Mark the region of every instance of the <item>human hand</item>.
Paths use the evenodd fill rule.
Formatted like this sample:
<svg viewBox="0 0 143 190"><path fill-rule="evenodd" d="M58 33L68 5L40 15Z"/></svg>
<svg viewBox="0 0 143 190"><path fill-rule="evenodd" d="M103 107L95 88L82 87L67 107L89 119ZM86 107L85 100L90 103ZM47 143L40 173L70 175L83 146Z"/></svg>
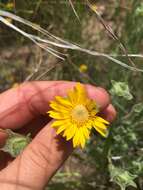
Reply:
<svg viewBox="0 0 143 190"><path fill-rule="evenodd" d="M60 136L56 135L55 130L51 126L51 120L46 113L49 108L49 102L54 99L54 97L58 95L62 96L66 96L67 90L72 88L76 84L73 82L58 81L52 82L45 81L43 82L31 82L23 84L16 88L11 89L5 92L0 95L0 129L11 129L17 132L22 134L26 134L30 132L33 138L32 142L26 148L14 161L6 154L2 152L0 154L0 166L1 170L0 175L0 184L1 190L15 190L16 188L19 190L29 190L27 189L39 190L43 189L47 183L64 162L73 151L72 143L66 140ZM110 103L110 99L108 94L103 88L95 87L90 85L86 85L86 87L89 97L95 100L100 106L101 110L100 114L101 114L103 118L111 122L114 120L116 113L115 109ZM0 132L0 146L2 147L7 137L6 133Z"/></svg>

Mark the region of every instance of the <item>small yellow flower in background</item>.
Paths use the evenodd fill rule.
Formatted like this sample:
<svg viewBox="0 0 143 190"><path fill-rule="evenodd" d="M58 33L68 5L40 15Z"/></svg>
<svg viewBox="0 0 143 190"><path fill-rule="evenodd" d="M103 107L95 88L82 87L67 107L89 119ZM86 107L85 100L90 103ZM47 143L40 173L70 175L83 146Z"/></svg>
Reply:
<svg viewBox="0 0 143 190"><path fill-rule="evenodd" d="M61 134L62 136L66 138L67 141L72 139L73 143L73 147L81 146L83 149L88 138L89 140L91 129L93 128L103 136L106 137L108 133L106 124L107 125L110 123L97 115L99 111L98 106L95 101L88 98L86 90L83 84L77 83L73 90L69 90L68 93L67 97L64 97L56 96L54 101L51 101L50 106L52 110L48 112L50 117L55 119L55 120L52 125L52 127L56 128L57 132L57 134Z"/></svg>
<svg viewBox="0 0 143 190"><path fill-rule="evenodd" d="M13 9L14 7L14 3L12 1L10 4L10 2L6 4L6 8L9 9Z"/></svg>
<svg viewBox="0 0 143 190"><path fill-rule="evenodd" d="M87 65L83 64L81 64L79 68L79 71L83 73L85 73L88 69Z"/></svg>

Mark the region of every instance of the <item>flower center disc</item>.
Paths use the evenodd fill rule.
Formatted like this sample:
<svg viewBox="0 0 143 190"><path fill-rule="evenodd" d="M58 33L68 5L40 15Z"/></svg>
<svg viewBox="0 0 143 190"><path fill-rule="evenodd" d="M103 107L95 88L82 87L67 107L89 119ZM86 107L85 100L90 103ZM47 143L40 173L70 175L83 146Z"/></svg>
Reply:
<svg viewBox="0 0 143 190"><path fill-rule="evenodd" d="M71 113L72 117L72 119L77 122L81 122L80 123L84 122L88 119L89 113L88 115L88 111L85 106L81 105L77 105L72 111L72 115Z"/></svg>

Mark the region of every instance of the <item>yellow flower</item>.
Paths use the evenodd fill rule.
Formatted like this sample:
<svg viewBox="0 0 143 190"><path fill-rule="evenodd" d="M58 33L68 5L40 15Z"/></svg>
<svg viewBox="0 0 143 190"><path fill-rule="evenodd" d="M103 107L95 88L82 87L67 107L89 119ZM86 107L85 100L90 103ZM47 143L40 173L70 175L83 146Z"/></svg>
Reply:
<svg viewBox="0 0 143 190"><path fill-rule="evenodd" d="M79 68L79 71L83 73L85 73L86 72L88 68L87 65L83 64L81 64Z"/></svg>
<svg viewBox="0 0 143 190"><path fill-rule="evenodd" d="M13 9L14 7L14 3L12 1L11 3L7 3L6 6L7 9Z"/></svg>
<svg viewBox="0 0 143 190"><path fill-rule="evenodd" d="M87 139L89 139L91 130L93 128L103 136L106 137L107 135L107 128L106 123L108 126L109 122L98 116L97 114L99 111L98 106L95 101L88 98L86 90L82 84L78 83L77 84L73 90L69 90L68 92L68 96L66 97L55 96L55 101L51 101L50 106L52 110L48 112L50 117L55 119L55 120L51 126L57 129L57 134L60 134L68 140L72 139L73 143L73 147L81 146L83 149L84 147Z"/></svg>

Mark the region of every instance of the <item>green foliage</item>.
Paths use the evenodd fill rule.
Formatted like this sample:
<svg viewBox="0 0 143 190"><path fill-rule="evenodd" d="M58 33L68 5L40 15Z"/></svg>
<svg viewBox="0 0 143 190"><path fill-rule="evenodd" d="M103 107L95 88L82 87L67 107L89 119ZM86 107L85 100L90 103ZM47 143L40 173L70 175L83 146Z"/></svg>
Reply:
<svg viewBox="0 0 143 190"><path fill-rule="evenodd" d="M117 82L113 80L111 80L112 86L111 90L110 91L110 92L112 95L122 97L126 99L127 100L131 100L133 97L129 90L129 89L128 85L124 82Z"/></svg>
<svg viewBox="0 0 143 190"><path fill-rule="evenodd" d="M133 111L136 113L139 113L143 111L143 103L137 103L139 104L135 104L133 107Z"/></svg>
<svg viewBox="0 0 143 190"><path fill-rule="evenodd" d="M135 16L140 17L138 16L143 16L143 3L139 3L141 4L136 8L135 15Z"/></svg>
<svg viewBox="0 0 143 190"><path fill-rule="evenodd" d="M29 134L26 136L15 133L10 130L6 130L6 131L8 135L8 137L6 143L2 149L1 150L8 153L13 157L17 157L25 148L30 142L31 141L30 134Z"/></svg>
<svg viewBox="0 0 143 190"><path fill-rule="evenodd" d="M74 190L80 188L81 184L80 177L81 179L81 175L80 174L75 172L76 173L66 172L60 172L56 174L53 180L54 184L53 186L52 182L47 189L48 190L53 190L57 189L60 190L67 189Z"/></svg>
<svg viewBox="0 0 143 190"><path fill-rule="evenodd" d="M127 171L121 168L119 168L115 167L111 162L109 165L109 170L111 178L111 181L118 184L120 186L121 190L126 190L127 187L130 186L137 188L137 186L133 180L138 176L134 175L133 175Z"/></svg>

